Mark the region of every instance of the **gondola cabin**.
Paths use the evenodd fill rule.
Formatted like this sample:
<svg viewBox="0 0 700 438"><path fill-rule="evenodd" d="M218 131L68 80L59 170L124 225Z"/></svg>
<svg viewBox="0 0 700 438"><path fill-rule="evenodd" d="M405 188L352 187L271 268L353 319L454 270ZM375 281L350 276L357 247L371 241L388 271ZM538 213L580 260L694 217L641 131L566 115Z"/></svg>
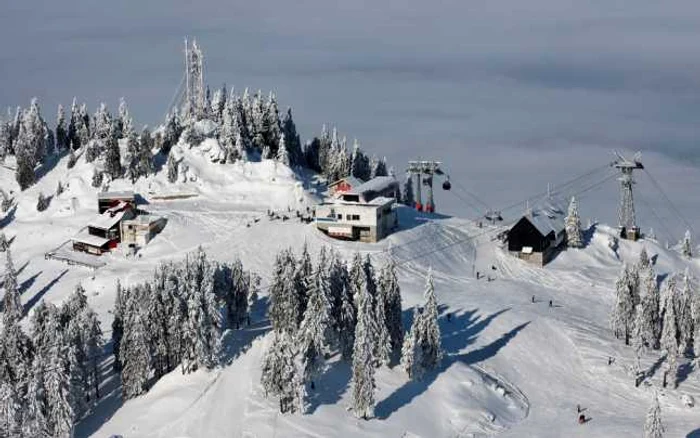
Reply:
<svg viewBox="0 0 700 438"><path fill-rule="evenodd" d="M547 199L531 209L516 222L507 232L507 237L508 250L512 255L536 265L543 266L553 259L557 252L564 246L566 241L565 220L565 211L558 202L551 199Z"/></svg>

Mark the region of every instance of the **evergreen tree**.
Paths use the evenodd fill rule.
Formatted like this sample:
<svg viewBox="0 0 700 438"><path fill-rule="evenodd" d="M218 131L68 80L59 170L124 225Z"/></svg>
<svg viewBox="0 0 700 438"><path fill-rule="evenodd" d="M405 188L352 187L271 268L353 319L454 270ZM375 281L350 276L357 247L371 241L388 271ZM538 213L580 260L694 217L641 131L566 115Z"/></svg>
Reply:
<svg viewBox="0 0 700 438"><path fill-rule="evenodd" d="M567 243L568 247L577 248L583 247L583 238L581 228L581 223L578 210L578 203L575 197L572 197L568 208L568 214L566 218L566 229Z"/></svg>
<svg viewBox="0 0 700 438"><path fill-rule="evenodd" d="M285 139L285 143L289 153L291 164L298 165L303 164L302 150L300 138L297 132L295 124L292 117L292 109L288 108L282 121L281 133Z"/></svg>
<svg viewBox="0 0 700 438"><path fill-rule="evenodd" d="M65 119L65 112L63 106L59 104L57 112L56 131L55 137L56 139L56 147L59 152L66 150L69 146L68 135Z"/></svg>
<svg viewBox="0 0 700 438"><path fill-rule="evenodd" d="M4 285L5 293L3 297L3 322L4 326L10 326L20 320L23 314L23 307L21 303L19 290L18 289L17 275L14 266L10 249L7 247L5 251L6 262L5 267Z"/></svg>
<svg viewBox="0 0 700 438"><path fill-rule="evenodd" d="M658 398L658 395L654 394L654 398L651 407L647 413L644 428L644 438L663 438L665 430L661 417L661 411Z"/></svg>
<svg viewBox="0 0 700 438"><path fill-rule="evenodd" d="M144 312L139 302L140 287L137 286L129 295L129 301L126 305L127 315L124 326L124 332L119 350L120 360L122 366L121 370L122 390L123 397L127 399L135 397L145 392L150 375L151 365L150 346L148 340L149 335L144 321L145 317Z"/></svg>
<svg viewBox="0 0 700 438"><path fill-rule="evenodd" d="M37 146L39 142L37 138L38 134L35 128L35 119L29 111L25 111L22 117L19 132L13 146L14 148L17 165L15 176L16 180L19 185L21 190L24 190L33 184L36 180L35 171L35 167L37 163Z"/></svg>
<svg viewBox="0 0 700 438"><path fill-rule="evenodd" d="M658 349L661 333L660 304L660 298L657 284L656 276L650 268L643 273L642 284L645 292L639 305L640 307L638 311L640 314L637 319L637 323L642 325L638 328L642 333L650 348Z"/></svg>
<svg viewBox="0 0 700 438"><path fill-rule="evenodd" d="M289 249L278 253L275 263L272 283L270 287L270 303L268 311L269 316L273 329L279 332L286 331L289 333L295 333L299 324L302 307L299 290L303 288L298 287L298 277L295 258Z"/></svg>
<svg viewBox="0 0 700 438"><path fill-rule="evenodd" d="M421 343L422 355L422 368L427 370L436 369L442 358L441 336L438 321L438 309L433 281L432 270L429 270L427 278L425 295L426 301L421 317L422 321L420 326L421 332L419 336Z"/></svg>
<svg viewBox="0 0 700 438"><path fill-rule="evenodd" d="M162 154L168 154L173 146L178 143L180 136L182 132L182 128L176 111L169 113L166 117L165 128L163 134L163 142L161 150Z"/></svg>
<svg viewBox="0 0 700 438"><path fill-rule="evenodd" d="M665 381L669 376L672 380L674 388L675 386L678 365L677 361L678 349L678 337L676 307L676 303L675 294L669 294L667 297L666 310L664 315L662 335L661 336L661 345L667 354L667 368Z"/></svg>
<svg viewBox="0 0 700 438"><path fill-rule="evenodd" d="M4 233L2 232L0 232L0 252L5 252L9 247L9 243Z"/></svg>
<svg viewBox="0 0 700 438"><path fill-rule="evenodd" d="M319 155L321 142L318 138L314 137L313 139L307 142L304 146L304 160L306 167L316 172L321 173L322 171Z"/></svg>
<svg viewBox="0 0 700 438"><path fill-rule="evenodd" d="M76 406L75 393L71 389L71 381L70 364L68 354L68 341L61 335L57 319L53 318L49 330L56 329L58 341L48 347L48 363L52 364L45 370L46 404L48 408L46 416L51 429L50 436L72 436L73 426L76 416Z"/></svg>
<svg viewBox="0 0 700 438"><path fill-rule="evenodd" d="M140 158L140 146L136 134L132 131L127 138L126 153L125 159L126 165L124 169L125 177L131 180L132 184L139 178L140 174L139 160Z"/></svg>
<svg viewBox="0 0 700 438"><path fill-rule="evenodd" d="M263 135L265 139L265 144L271 149L271 153L274 156L278 156L278 147L280 144L280 139L282 132L280 121L279 110L275 94L270 91L264 114L265 124L267 131Z"/></svg>
<svg viewBox="0 0 700 438"><path fill-rule="evenodd" d="M285 140L284 134L280 134L279 141L277 148L277 161L287 166L291 166L292 162L291 161L290 155L286 145Z"/></svg>
<svg viewBox="0 0 700 438"><path fill-rule="evenodd" d="M135 131L133 127L133 122L128 109L127 104L124 98L120 98L120 102L118 111L119 115L118 117L119 121L118 126L121 129L118 129L119 138L129 138L133 134L135 134Z"/></svg>
<svg viewBox="0 0 700 438"><path fill-rule="evenodd" d="M119 281L117 281L115 303L113 312L112 333L112 341L114 361L113 366L116 371L119 371L122 367L120 349L120 347L124 332L124 320L126 308L125 307L124 292Z"/></svg>
<svg viewBox="0 0 700 438"><path fill-rule="evenodd" d="M639 259L637 265L638 270L640 271L648 269L651 267L651 260L647 252L646 247L643 247L640 253Z"/></svg>
<svg viewBox="0 0 700 438"><path fill-rule="evenodd" d="M39 212L45 211L48 207L50 203L50 197L46 197L42 192L40 192L37 199L37 205L36 207Z"/></svg>
<svg viewBox="0 0 700 438"><path fill-rule="evenodd" d="M121 156L118 141L118 129L115 123L110 124L110 131L107 136L106 140L105 155L105 172L113 179L121 178L123 171L121 164Z"/></svg>
<svg viewBox="0 0 700 438"><path fill-rule="evenodd" d="M681 284L677 302L677 318L679 346L679 352L683 354L692 347L693 338L696 324L694 321L693 313L694 301L698 300L692 286L689 271L687 267L680 280Z"/></svg>
<svg viewBox="0 0 700 438"><path fill-rule="evenodd" d="M319 263L313 276L308 295L309 299L297 336L303 365L304 381L311 381L315 375L321 371L324 365L324 357L327 352L328 339L330 328L330 304L328 300L331 285L327 274L325 252L321 252Z"/></svg>
<svg viewBox="0 0 700 438"><path fill-rule="evenodd" d="M9 124L0 119L0 162L3 162L6 156L10 154L11 150L11 137Z"/></svg>
<svg viewBox="0 0 700 438"><path fill-rule="evenodd" d="M625 344L629 345L634 326L635 314L635 304L634 291L632 287L631 268L625 264L615 285L616 291L616 296L615 305L611 314L611 327L616 338L625 338Z"/></svg>
<svg viewBox="0 0 700 438"><path fill-rule="evenodd" d="M423 373L422 365L423 361L420 335L423 331L421 314L418 308L415 308L411 328L404 340L401 351L401 366L411 380L420 380Z"/></svg>
<svg viewBox="0 0 700 438"><path fill-rule="evenodd" d="M373 320L372 299L367 288L363 288L358 298L358 305L357 322L353 352L352 373L352 403L351 407L355 415L359 418L367 419L373 415L375 403L374 393L375 389L375 369L374 364L376 359L373 355L374 350L373 333Z"/></svg>
<svg viewBox="0 0 700 438"><path fill-rule="evenodd" d="M3 431L0 431L0 436L7 437L16 437L21 436L22 414L23 410L21 396L17 391L15 385L8 381L0 381L0 427Z"/></svg>
<svg viewBox="0 0 700 438"><path fill-rule="evenodd" d="M146 177L154 171L152 148L153 150L153 139L149 130L148 127L144 127L141 134L138 145L137 171L137 175Z"/></svg>
<svg viewBox="0 0 700 438"><path fill-rule="evenodd" d="M167 162L167 178L169 182L174 183L176 182L179 174L179 164L177 160L172 153L169 152Z"/></svg>
<svg viewBox="0 0 700 438"><path fill-rule="evenodd" d="M266 396L271 394L279 397L280 413L287 413L304 412L305 408L304 401L305 393L303 381L297 362L297 353L290 334L286 332L273 332L272 344L268 350L263 361L263 368L261 380Z"/></svg>
<svg viewBox="0 0 700 438"><path fill-rule="evenodd" d="M379 283L380 295L384 302L386 325L390 335L391 343L391 347L394 352L400 352L403 342L402 304L400 288L396 272L396 263L394 259L390 258L386 265L382 268Z"/></svg>
<svg viewBox="0 0 700 438"><path fill-rule="evenodd" d="M377 360L376 365L388 365L390 361L390 357L392 350L392 346L391 337L387 326L386 315L386 300L380 293L375 299L374 316L373 320L376 327L375 344L375 349L374 356Z"/></svg>
<svg viewBox="0 0 700 438"><path fill-rule="evenodd" d="M682 243L682 253L685 257L690 258L694 257L693 256L693 252L691 238L691 234L689 230L687 230L684 236Z"/></svg>
<svg viewBox="0 0 700 438"><path fill-rule="evenodd" d="M37 355L34 359L26 397L26 411L22 429L23 436L42 438L50 438L50 426L48 418L49 407L47 401L47 393L45 379L46 358Z"/></svg>
<svg viewBox="0 0 700 438"><path fill-rule="evenodd" d="M98 168L94 168L93 171L92 181L91 183L92 187L98 188L101 186L104 179L104 173L100 170Z"/></svg>

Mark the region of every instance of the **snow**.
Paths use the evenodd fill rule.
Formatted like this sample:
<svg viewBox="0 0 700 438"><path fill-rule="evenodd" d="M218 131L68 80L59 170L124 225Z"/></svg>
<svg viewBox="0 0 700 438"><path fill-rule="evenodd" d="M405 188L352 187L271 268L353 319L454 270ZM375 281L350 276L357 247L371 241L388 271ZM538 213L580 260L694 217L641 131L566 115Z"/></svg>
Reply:
<svg viewBox="0 0 700 438"><path fill-rule="evenodd" d="M351 405L350 367L335 356L328 359L329 370L317 380L308 415L281 415L274 399L265 399L260 383L262 355L271 340L261 304L254 309L251 328L225 333L226 364L214 370L184 375L177 369L160 380L144 395L122 403L116 378L104 383L104 396L91 415L77 426L76 437L121 435L125 437L300 436L401 436L606 437L641 436L653 389L657 390L667 436L686 436L699 428L697 407L688 407L688 400L700 398L700 377L697 370L687 366L677 389L661 389L661 351L648 351L642 358L642 367L657 370L637 389L631 374L635 351L613 337L608 324L614 298L614 282L624 261L636 261L643 246L655 262L654 268L661 277L688 269L700 279L700 263L650 240L622 241L614 252L607 243L617 230L600 224L584 231L585 248L561 252L545 269L530 266L508 255L493 239L503 228L486 225L482 229L470 220L420 213L398 206L401 229L380 243L366 244L333 240L294 218L293 211L311 206L319 199L307 190L316 186L313 177L268 160L231 164L212 163L205 149L180 144L174 148L196 180L169 184L164 171L132 184L122 179L112 182L109 190L133 190L146 200L139 208L168 219L165 228L135 258L116 252L102 257L106 265L95 271L43 258L45 253L67 241L95 215L97 190L90 185L93 166L82 159L69 171L62 159L34 186L19 195L12 171L0 167L0 186L14 190L19 202L9 219L0 219L13 250L24 304L32 306L43 300L59 303L81 282L106 331L110 326L117 278L126 286L145 280L161 261L178 260L201 244L211 258L229 261L237 257L268 281L276 252L291 246L297 254L306 241L313 257L323 245L332 245L348 260L356 250L371 256L377 271L389 254L395 258L402 292L404 327L409 327L413 306L423 303L424 279L430 267L434 276L444 357L439 368L417 381L409 381L400 366L378 368L375 419L358 421L347 409ZM46 212L36 212L37 193L52 193L60 179L67 191L54 198ZM267 209L282 213L292 210L290 221L269 220ZM578 426L576 404L580 404L591 421ZM156 200L152 198L181 193L197 195L188 199ZM475 280L475 272L487 273L495 281Z"/></svg>
<svg viewBox="0 0 700 438"><path fill-rule="evenodd" d="M86 232L82 232L70 239L73 241L84 243L96 247L100 247L108 243L110 239L107 239L92 235Z"/></svg>
<svg viewBox="0 0 700 438"><path fill-rule="evenodd" d="M88 224L89 227L97 228L103 230L109 230L121 221L126 212L127 211L121 211L117 213L113 214L109 211L107 211L100 215L93 218Z"/></svg>

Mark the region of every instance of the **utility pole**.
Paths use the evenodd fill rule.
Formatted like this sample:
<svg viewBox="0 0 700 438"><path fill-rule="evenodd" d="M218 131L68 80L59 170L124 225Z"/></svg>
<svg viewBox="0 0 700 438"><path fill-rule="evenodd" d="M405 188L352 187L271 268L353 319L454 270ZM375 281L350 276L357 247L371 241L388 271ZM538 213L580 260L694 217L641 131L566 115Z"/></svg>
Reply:
<svg viewBox="0 0 700 438"><path fill-rule="evenodd" d="M616 152L617 158L611 165L620 170L621 176L618 180L620 183L620 201L618 215L618 226L621 239L637 240L640 236L640 230L636 223L636 216L633 193L633 186L635 183L633 176L633 170L638 169L644 169L641 159L641 153L637 153L633 160L628 160L620 154Z"/></svg>

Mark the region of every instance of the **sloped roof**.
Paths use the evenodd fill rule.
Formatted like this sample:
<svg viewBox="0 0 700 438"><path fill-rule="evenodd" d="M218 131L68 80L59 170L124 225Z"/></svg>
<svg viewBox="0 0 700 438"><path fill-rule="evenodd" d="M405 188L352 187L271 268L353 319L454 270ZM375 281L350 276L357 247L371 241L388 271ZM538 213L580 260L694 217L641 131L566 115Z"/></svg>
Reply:
<svg viewBox="0 0 700 438"><path fill-rule="evenodd" d="M349 177L342 178L328 185L330 186L327 187L333 187L341 183L341 182L345 182L351 186L352 188L357 187L363 184L364 182L358 178L357 178L353 176L347 176Z"/></svg>
<svg viewBox="0 0 700 438"><path fill-rule="evenodd" d="M98 199L134 199L135 195L133 191L115 191L113 192L102 192L98 194Z"/></svg>
<svg viewBox="0 0 700 438"><path fill-rule="evenodd" d="M350 193L355 194L361 194L369 192L373 192L377 193L389 189L393 185L398 185L398 182L395 177L391 176L379 176L381 177L376 177L356 187L354 187Z"/></svg>
<svg viewBox="0 0 700 438"><path fill-rule="evenodd" d="M562 207L564 202L550 197L546 197L531 206L531 214L525 216L530 223L545 237L551 232L558 234L565 230L566 209Z"/></svg>
<svg viewBox="0 0 700 438"><path fill-rule="evenodd" d="M101 237L89 234L86 232L82 232L77 235L71 238L72 241L77 242L83 243L95 247L101 247L108 243L110 240Z"/></svg>
<svg viewBox="0 0 700 438"><path fill-rule="evenodd" d="M87 226L91 227L105 230L109 230L122 220L122 219L126 211L121 211L112 215L108 212L103 213L103 214L98 216L89 222Z"/></svg>

